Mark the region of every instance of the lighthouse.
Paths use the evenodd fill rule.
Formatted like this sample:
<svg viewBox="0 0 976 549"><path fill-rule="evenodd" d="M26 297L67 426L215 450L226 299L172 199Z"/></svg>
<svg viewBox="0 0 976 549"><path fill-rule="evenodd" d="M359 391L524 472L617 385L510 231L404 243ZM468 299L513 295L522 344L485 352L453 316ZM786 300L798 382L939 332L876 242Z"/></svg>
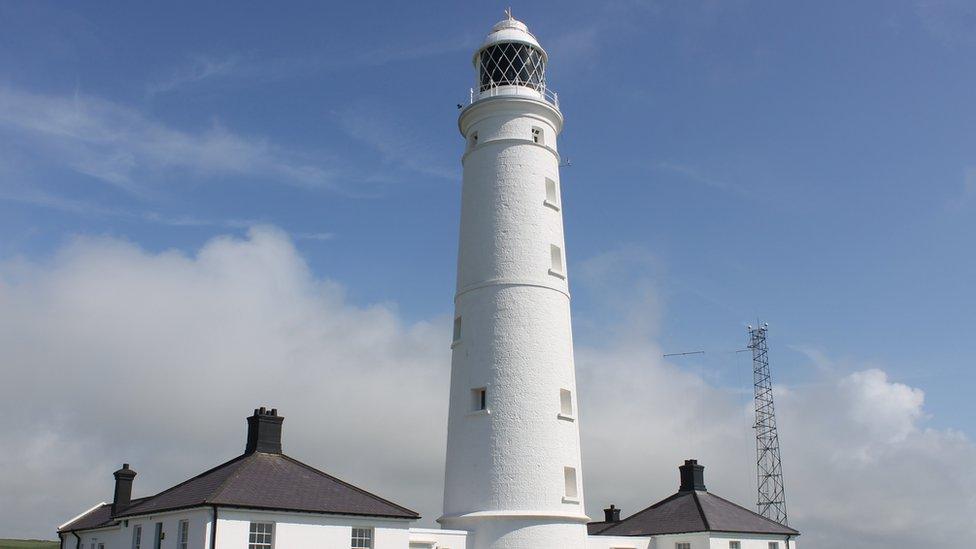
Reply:
<svg viewBox="0 0 976 549"><path fill-rule="evenodd" d="M547 54L527 26L510 15L495 25L473 57L477 78L467 106L460 112L458 125L465 142L463 180L443 515L438 520L444 528L469 531L469 549L583 549L586 539L576 388L557 141L564 123L556 94L546 86Z"/></svg>

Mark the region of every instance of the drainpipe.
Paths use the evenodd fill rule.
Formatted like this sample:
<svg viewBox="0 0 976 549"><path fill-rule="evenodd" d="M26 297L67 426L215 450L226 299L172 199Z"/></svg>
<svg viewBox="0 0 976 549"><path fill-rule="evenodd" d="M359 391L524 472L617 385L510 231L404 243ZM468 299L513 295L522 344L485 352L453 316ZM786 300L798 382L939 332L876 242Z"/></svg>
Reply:
<svg viewBox="0 0 976 549"><path fill-rule="evenodd" d="M212 507L212 515L213 515L211 532L210 547L209 549L216 549L217 530L218 516L218 508L215 504Z"/></svg>
<svg viewBox="0 0 976 549"><path fill-rule="evenodd" d="M72 531L71 533L77 538L76 543L76 549L81 549L81 538L77 533L76 531Z"/></svg>

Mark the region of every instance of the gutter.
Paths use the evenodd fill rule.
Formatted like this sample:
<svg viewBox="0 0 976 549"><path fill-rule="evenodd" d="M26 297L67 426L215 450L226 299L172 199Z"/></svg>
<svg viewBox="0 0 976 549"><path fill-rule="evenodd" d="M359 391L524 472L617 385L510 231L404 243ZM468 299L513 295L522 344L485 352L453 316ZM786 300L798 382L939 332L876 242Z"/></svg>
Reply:
<svg viewBox="0 0 976 549"><path fill-rule="evenodd" d="M213 516L210 540L210 549L216 549L217 524L218 522L218 507L213 504L212 509Z"/></svg>

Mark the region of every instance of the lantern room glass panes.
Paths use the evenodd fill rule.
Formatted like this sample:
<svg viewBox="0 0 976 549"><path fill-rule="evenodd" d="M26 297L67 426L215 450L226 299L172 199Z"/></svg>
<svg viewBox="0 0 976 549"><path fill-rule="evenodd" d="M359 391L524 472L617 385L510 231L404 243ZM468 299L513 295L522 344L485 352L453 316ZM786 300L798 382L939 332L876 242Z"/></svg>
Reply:
<svg viewBox="0 0 976 549"><path fill-rule="evenodd" d="M480 91L484 91L496 86L509 85L519 85L538 90L545 89L545 63L541 51L527 44L517 43L499 43L484 49L480 55Z"/></svg>

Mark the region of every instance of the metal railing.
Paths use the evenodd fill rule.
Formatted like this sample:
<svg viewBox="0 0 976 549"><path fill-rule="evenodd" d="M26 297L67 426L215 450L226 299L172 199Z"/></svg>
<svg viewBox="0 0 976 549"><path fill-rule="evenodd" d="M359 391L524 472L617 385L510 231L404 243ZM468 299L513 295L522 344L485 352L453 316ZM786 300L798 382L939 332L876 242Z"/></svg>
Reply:
<svg viewBox="0 0 976 549"><path fill-rule="evenodd" d="M485 89L481 90L474 88L470 88L469 93L469 104L483 98L505 95L509 95L526 96L542 100L554 106L558 109L559 105L558 93L549 89L544 85L537 88L533 88L525 85L501 84L490 83Z"/></svg>

